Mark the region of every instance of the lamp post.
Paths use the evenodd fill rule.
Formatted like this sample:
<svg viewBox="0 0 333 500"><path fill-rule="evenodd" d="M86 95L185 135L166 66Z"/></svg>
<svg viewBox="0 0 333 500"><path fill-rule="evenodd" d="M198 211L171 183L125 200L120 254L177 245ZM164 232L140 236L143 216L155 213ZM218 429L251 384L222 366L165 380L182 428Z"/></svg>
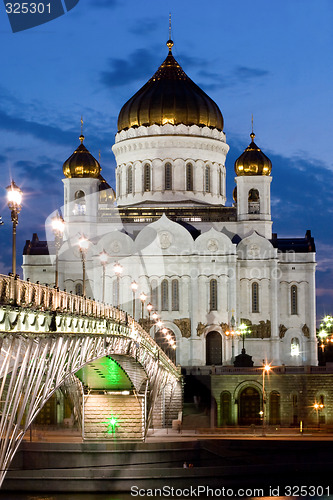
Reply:
<svg viewBox="0 0 333 500"><path fill-rule="evenodd" d="M56 259L55 266L55 287L58 288L59 284L59 252L61 245L63 237L64 230L65 228L65 224L64 220L60 214L59 212L55 217L53 217L51 221L52 227L53 232L55 237Z"/></svg>
<svg viewBox="0 0 333 500"><path fill-rule="evenodd" d="M11 220L13 224L12 237L12 274L16 277L16 229L18 222L18 215L21 211L22 193L20 189L13 180L12 180L10 185L6 188L7 192L7 196L8 206L11 212Z"/></svg>
<svg viewBox="0 0 333 500"><path fill-rule="evenodd" d="M144 316L144 304L147 298L147 296L143 291L140 295L141 305L141 320L143 320Z"/></svg>
<svg viewBox="0 0 333 500"><path fill-rule="evenodd" d="M262 368L262 385L263 389L262 402L262 416L263 420L262 427L262 431L263 435L265 435L266 415L265 407L266 405L265 385L265 377L266 373L268 374L271 369L270 365L266 363Z"/></svg>
<svg viewBox="0 0 333 500"><path fill-rule="evenodd" d="M232 340L232 349L231 362L233 363L235 359L234 352L234 335L239 336L241 332L237 330L234 330L235 322L234 316L232 315L230 322L231 329L226 331L225 333L228 337L230 336Z"/></svg>
<svg viewBox="0 0 333 500"><path fill-rule="evenodd" d="M82 267L83 279L82 277L83 285L82 294L84 298L86 295L86 283L85 285L86 277L86 265L85 267L86 261L86 256L89 246L90 243L88 239L83 235L82 235L79 241L79 246L82 263Z"/></svg>
<svg viewBox="0 0 333 500"><path fill-rule="evenodd" d="M105 252L104 248L102 252L100 252L99 257L102 267L102 301L104 304L105 300L105 282L106 266L108 259L108 254Z"/></svg>
<svg viewBox="0 0 333 500"><path fill-rule="evenodd" d="M136 292L138 288L138 284L134 281L131 283L132 295L132 315L135 320L135 310Z"/></svg>
<svg viewBox="0 0 333 500"><path fill-rule="evenodd" d="M116 261L113 268L117 278L117 308L119 308L120 304L120 277L123 271L123 267L117 262Z"/></svg>

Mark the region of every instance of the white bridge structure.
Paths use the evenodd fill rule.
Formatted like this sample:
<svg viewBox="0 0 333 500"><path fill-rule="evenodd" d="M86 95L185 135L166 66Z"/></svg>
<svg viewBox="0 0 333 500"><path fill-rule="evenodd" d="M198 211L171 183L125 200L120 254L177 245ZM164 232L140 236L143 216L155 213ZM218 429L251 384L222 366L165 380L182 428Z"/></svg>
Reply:
<svg viewBox="0 0 333 500"><path fill-rule="evenodd" d="M78 421L81 425L83 439L144 439L150 426L158 427L167 425L176 418L182 407L182 390L181 375L179 370L144 329L126 313L114 307L63 291L9 276L0 275L0 434L1 438L0 453L0 486L3 481L6 471L26 432L47 400L61 387L70 395ZM106 375L93 363L101 359L115 363L131 383L131 391L90 391L75 374L88 367L102 382Z"/></svg>

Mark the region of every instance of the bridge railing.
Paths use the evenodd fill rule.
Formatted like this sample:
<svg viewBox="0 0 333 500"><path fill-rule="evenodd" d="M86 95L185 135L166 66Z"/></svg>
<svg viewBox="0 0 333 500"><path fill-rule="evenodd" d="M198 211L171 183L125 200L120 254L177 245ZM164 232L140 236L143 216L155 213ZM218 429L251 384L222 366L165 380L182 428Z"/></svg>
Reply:
<svg viewBox="0 0 333 500"><path fill-rule="evenodd" d="M129 315L124 311L110 305L95 301L95 300L77 295L41 284L22 280L18 277L2 275L0 273L0 305L7 305L28 308L43 311L53 311L61 313L89 316L113 321L128 327L134 326L135 331L130 333L134 340L138 340L148 351L156 353L155 354L163 365L168 365L169 370L179 373L169 358L157 345L147 332Z"/></svg>
<svg viewBox="0 0 333 500"><path fill-rule="evenodd" d="M65 312L91 316L109 318L123 323L126 319L126 312L118 309L116 307L98 302L92 299L72 294L71 292L62 291L39 283L33 283L28 280L24 281L17 277L9 275L0 275L0 303L5 304L51 311L67 311Z"/></svg>

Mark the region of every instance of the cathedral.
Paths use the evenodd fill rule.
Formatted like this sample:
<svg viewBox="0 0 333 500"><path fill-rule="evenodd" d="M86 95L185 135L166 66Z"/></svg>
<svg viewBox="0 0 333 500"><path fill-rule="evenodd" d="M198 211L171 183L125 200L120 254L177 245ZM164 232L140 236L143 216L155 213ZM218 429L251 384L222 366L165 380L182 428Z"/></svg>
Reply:
<svg viewBox="0 0 333 500"><path fill-rule="evenodd" d="M40 241L36 233L25 245L23 259L24 277L118 306L140 322L177 365L181 365L185 376L209 374L210 390L218 410L218 426L227 423L256 422L261 395L260 375L223 375L228 367L232 370L263 366L266 362L284 372L292 367L294 373L317 365L315 298L315 245L309 229L303 238L281 238L272 231L271 202L271 185L274 166L258 145L252 128L249 144L235 163L235 184L232 203L226 204L226 159L229 148L224 130L223 116L217 104L187 76L172 54L173 42L169 38L167 56L150 80L123 105L118 118L118 129L112 149L116 159L116 186L114 191L103 175L100 163L87 149L88 143L81 131L80 144L63 165L64 203L58 214L52 213L46 222L48 241ZM297 387L292 400L292 387L281 390L281 382L272 393L272 423L291 423L283 405L297 406ZM247 416L235 407L241 399L251 399L251 390L255 392L255 409ZM65 222L61 242L53 237L51 222L58 217ZM314 400L320 396L313 392Z"/></svg>

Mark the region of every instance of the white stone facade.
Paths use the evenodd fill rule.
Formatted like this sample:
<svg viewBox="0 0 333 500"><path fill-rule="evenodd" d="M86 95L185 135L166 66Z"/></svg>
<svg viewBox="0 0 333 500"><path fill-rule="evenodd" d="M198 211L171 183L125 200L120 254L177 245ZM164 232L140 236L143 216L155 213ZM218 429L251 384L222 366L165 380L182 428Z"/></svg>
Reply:
<svg viewBox="0 0 333 500"><path fill-rule="evenodd" d="M242 349L241 337L227 335L234 320L236 331L242 321L247 324L249 333L245 339L245 351L252 356L256 366L264 360L276 365L317 365L317 350L315 326L315 249L300 248L293 250L294 239L283 250L272 236L270 197L271 176L237 176L237 205L226 218L225 159L229 148L223 132L194 126L155 125L130 129L117 134L113 149L117 162L117 201L119 209L101 204L99 196L99 179L64 179L64 217L66 224L64 242L59 254L59 287L78 293L82 290L82 264L77 243L83 233L91 242L86 258L87 280L86 285L87 295L102 301L103 268L98 256L104 249L110 258L105 268L105 302L116 304L133 315L133 294L130 286L133 279L139 284L135 302L135 317L141 318L140 291L145 293L168 329L172 331L176 340L176 362L184 366L230 365ZM24 277L54 284L55 257L26 252L23 265ZM113 268L115 262L120 262L124 269L121 278L117 281ZM149 165L149 190L145 183L145 165ZM172 183L165 187L167 162ZM186 167L189 162L192 166L192 180L187 176ZM183 212L184 206L194 211L190 217ZM177 216L167 217L170 209L179 211ZM257 190L253 201L248 197L251 190ZM155 336L156 326L151 326L150 333ZM204 175L209 166L209 182ZM219 215L212 218L211 209ZM79 190L85 194L77 198ZM153 211L160 208L159 216ZM132 177L129 182L128 170Z"/></svg>

